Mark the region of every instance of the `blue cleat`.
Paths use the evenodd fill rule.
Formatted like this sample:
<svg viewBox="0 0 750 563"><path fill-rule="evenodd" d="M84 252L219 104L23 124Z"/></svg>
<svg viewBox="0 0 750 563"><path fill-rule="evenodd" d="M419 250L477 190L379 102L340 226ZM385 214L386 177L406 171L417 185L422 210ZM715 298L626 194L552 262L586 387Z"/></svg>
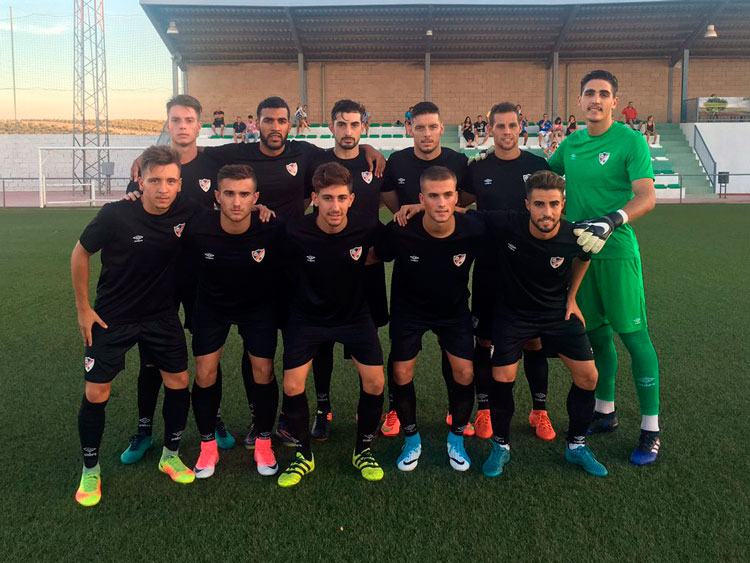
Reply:
<svg viewBox="0 0 750 563"><path fill-rule="evenodd" d="M492 444L492 448L489 457L484 463L482 467L483 474L488 477L496 477L502 474L504 466L510 461L510 449L503 446L493 441Z"/></svg>
<svg viewBox="0 0 750 563"><path fill-rule="evenodd" d="M139 432L131 437L129 445L121 455L121 462L124 464L134 464L141 460L145 453L152 446L152 436Z"/></svg>
<svg viewBox="0 0 750 563"><path fill-rule="evenodd" d="M421 438L419 433L412 436L407 436L401 452L397 459L397 466L399 470L406 472L412 471L417 467L419 458L421 454Z"/></svg>
<svg viewBox="0 0 750 563"><path fill-rule="evenodd" d="M659 431L651 431L641 430L639 441L637 446L632 453L630 459L630 463L640 466L648 465L654 463L658 457L660 446Z"/></svg>
<svg viewBox="0 0 750 563"><path fill-rule="evenodd" d="M464 439L463 435L458 436L450 432L447 438L447 449L450 466L457 471L467 471L471 466L471 461L464 447Z"/></svg>
<svg viewBox="0 0 750 563"><path fill-rule="evenodd" d="M587 431L587 435L591 435L597 433L610 433L616 431L620 425L616 415L616 411L606 414L600 413L595 411L591 422Z"/></svg>
<svg viewBox="0 0 750 563"><path fill-rule="evenodd" d="M216 419L215 436L218 447L223 450L229 450L235 447L236 443L235 439L227 429L222 419Z"/></svg>
<svg viewBox="0 0 750 563"><path fill-rule="evenodd" d="M572 464L579 465L588 473L595 476L602 477L606 476L608 473L607 469L596 459L593 453L588 446L583 446L573 449L566 446L565 451L565 457L566 461Z"/></svg>

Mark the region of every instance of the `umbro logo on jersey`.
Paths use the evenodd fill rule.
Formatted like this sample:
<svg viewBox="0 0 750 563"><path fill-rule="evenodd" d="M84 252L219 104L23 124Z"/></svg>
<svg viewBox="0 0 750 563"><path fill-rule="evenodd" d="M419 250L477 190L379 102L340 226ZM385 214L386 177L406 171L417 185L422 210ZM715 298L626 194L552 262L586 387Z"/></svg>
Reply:
<svg viewBox="0 0 750 563"><path fill-rule="evenodd" d="M139 243L143 242L144 238L144 236L142 235L136 235L132 237L134 243Z"/></svg>
<svg viewBox="0 0 750 563"><path fill-rule="evenodd" d="M210 253L205 253L204 256L206 260L213 260L215 256L214 254Z"/></svg>
<svg viewBox="0 0 750 563"><path fill-rule="evenodd" d="M361 174L362 178L365 183L369 184L372 182L373 176L372 172L368 171L363 171Z"/></svg>
<svg viewBox="0 0 750 563"><path fill-rule="evenodd" d="M182 234L185 226L185 223L181 223L179 224L174 226L174 231L175 235L179 238Z"/></svg>
<svg viewBox="0 0 750 563"><path fill-rule="evenodd" d="M458 254L453 256L453 262L455 266L459 267L464 263L466 258L466 254L462 253L463 254Z"/></svg>
<svg viewBox="0 0 750 563"><path fill-rule="evenodd" d="M493 183L493 179L491 178L485 178L483 181L484 185L492 185Z"/></svg>
<svg viewBox="0 0 750 563"><path fill-rule="evenodd" d="M570 160L576 160L577 156L576 153L572 153L570 156Z"/></svg>
<svg viewBox="0 0 750 563"><path fill-rule="evenodd" d="M259 263L264 259L265 255L265 248L261 248L263 249L257 249L252 251L251 255L252 255L253 260Z"/></svg>
<svg viewBox="0 0 750 563"><path fill-rule="evenodd" d="M207 178L203 178L205 179L199 179L199 187L203 190L201 191L208 192L211 188L211 180Z"/></svg>
<svg viewBox="0 0 750 563"><path fill-rule="evenodd" d="M513 244L509 242L507 245L508 249L512 251L515 251L517 247Z"/></svg>
<svg viewBox="0 0 750 563"><path fill-rule="evenodd" d="M362 253L362 246L358 246L353 248L349 251L351 257L356 261L361 257Z"/></svg>
<svg viewBox="0 0 750 563"><path fill-rule="evenodd" d="M404 185L406 181L405 178L398 178L397 181L399 185Z"/></svg>
<svg viewBox="0 0 750 563"><path fill-rule="evenodd" d="M286 168L289 174L293 176L296 176L298 171L298 167L296 162L293 162L286 165Z"/></svg>
<svg viewBox="0 0 750 563"><path fill-rule="evenodd" d="M550 259L550 263L551 267L556 269L562 265L564 261L564 257L551 257Z"/></svg>
<svg viewBox="0 0 750 563"><path fill-rule="evenodd" d="M410 258L410 262L414 263L418 263L419 261L419 256L412 255L412 256L408 257Z"/></svg>
<svg viewBox="0 0 750 563"><path fill-rule="evenodd" d="M316 259L316 257L312 255L305 256L308 263L315 263Z"/></svg>
<svg viewBox="0 0 750 563"><path fill-rule="evenodd" d="M86 356L84 362L84 366L85 370L87 373L91 371L95 364L95 359L90 357Z"/></svg>
<svg viewBox="0 0 750 563"><path fill-rule="evenodd" d="M610 153L604 152L599 154L599 162L602 166L603 165L607 162L610 156Z"/></svg>
<svg viewBox="0 0 750 563"><path fill-rule="evenodd" d="M531 175L532 174L524 174L523 177L524 184L526 182Z"/></svg>

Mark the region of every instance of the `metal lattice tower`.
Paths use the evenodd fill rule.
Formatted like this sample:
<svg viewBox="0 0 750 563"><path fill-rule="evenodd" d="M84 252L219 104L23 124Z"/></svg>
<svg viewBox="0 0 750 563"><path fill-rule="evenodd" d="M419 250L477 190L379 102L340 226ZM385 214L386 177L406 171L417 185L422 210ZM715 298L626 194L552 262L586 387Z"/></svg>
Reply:
<svg viewBox="0 0 750 563"><path fill-rule="evenodd" d="M104 8L103 0L74 0L74 59L73 110L73 145L82 147L91 146L109 146L106 61L105 54L105 41ZM102 189L103 183L102 165L109 160L109 151L74 151L73 160L73 180L75 185L80 185L85 193L89 187Z"/></svg>

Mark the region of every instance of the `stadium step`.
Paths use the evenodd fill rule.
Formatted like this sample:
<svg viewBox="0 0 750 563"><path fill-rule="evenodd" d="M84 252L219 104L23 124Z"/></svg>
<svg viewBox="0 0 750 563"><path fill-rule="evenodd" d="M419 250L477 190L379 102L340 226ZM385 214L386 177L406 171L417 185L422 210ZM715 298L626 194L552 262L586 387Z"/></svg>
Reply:
<svg viewBox="0 0 750 563"><path fill-rule="evenodd" d="M660 142L664 150L664 154L668 159L668 166L681 176L682 187L684 188L686 197L709 197L713 194L713 190L703 169L694 151L690 146L679 124L664 124L656 125L660 136ZM651 156L656 156L653 151Z"/></svg>

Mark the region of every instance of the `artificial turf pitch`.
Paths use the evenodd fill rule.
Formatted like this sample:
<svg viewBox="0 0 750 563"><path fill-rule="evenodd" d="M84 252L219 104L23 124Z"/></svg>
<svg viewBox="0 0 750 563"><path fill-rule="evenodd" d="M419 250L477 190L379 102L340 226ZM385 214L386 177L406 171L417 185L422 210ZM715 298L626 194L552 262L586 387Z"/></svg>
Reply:
<svg viewBox="0 0 750 563"><path fill-rule="evenodd" d="M76 419L82 393L82 351L69 276L69 252L94 210L10 210L0 212L0 371L0 399L3 435L0 552L1 561L240 561L572 561L747 561L750 544L747 359L750 348L750 225L748 205L663 205L637 223L644 265L650 329L661 363L662 454L656 466L637 468L626 462L639 433L639 414L627 356L622 354L616 392L621 429L612 435L592 437L589 444L611 474L601 480L563 462L566 396L570 381L558 360L551 361L549 412L559 436L549 444L536 439L526 421L531 399L522 374L516 385L516 413L512 428L513 457L503 476L488 480L479 471L490 444L470 437L467 447L474 467L461 475L449 468L445 451L446 398L434 336L426 336L417 368L418 413L425 450L415 473L400 473L394 465L403 439L377 438L372 449L387 472L382 483L366 483L351 466L357 386L355 370L337 352L332 394L334 417L331 441L313 445L317 467L295 490L280 490L274 478L260 478L249 453L241 445L223 455L214 478L187 486L176 485L157 470L163 427L158 406L154 447L137 466L123 466L118 459L136 425L135 387L138 364L135 350L114 383L102 448L103 500L99 506L85 510L73 501L81 466ZM223 416L239 443L249 419L239 373L240 341L234 332L225 350ZM189 466L196 461L200 444L191 412L181 452ZM282 468L291 460L291 450L275 447ZM92 285L98 276L98 258L92 259ZM385 351L388 347L387 332L381 331Z"/></svg>

